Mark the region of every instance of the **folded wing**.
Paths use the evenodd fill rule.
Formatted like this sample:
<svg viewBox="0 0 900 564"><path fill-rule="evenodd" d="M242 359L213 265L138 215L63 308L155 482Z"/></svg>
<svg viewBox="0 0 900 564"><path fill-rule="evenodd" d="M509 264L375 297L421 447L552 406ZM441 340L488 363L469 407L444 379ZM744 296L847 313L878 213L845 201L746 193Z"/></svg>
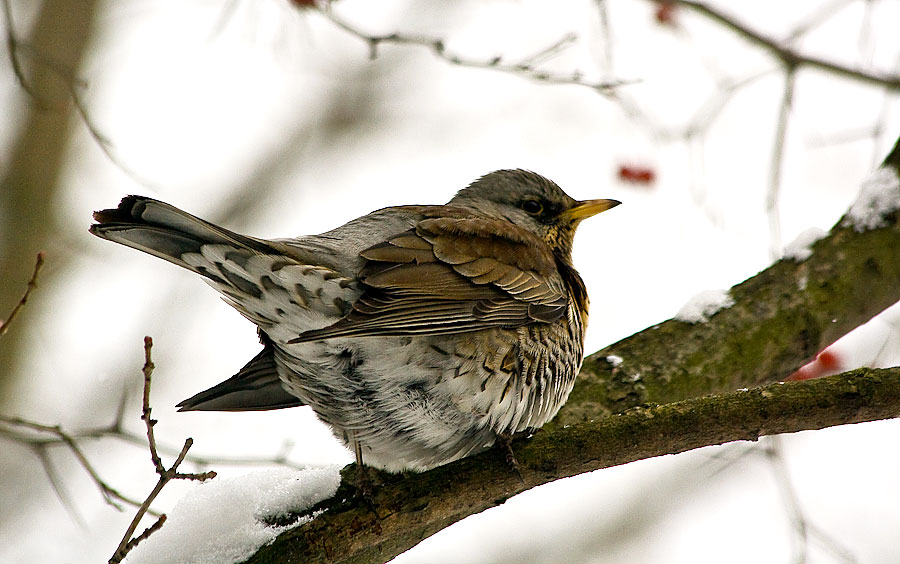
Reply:
<svg viewBox="0 0 900 564"><path fill-rule="evenodd" d="M291 342L304 342L335 337L381 335L432 335L474 331L494 327L514 327L536 322L552 322L564 315L568 304L566 289L549 246L540 238L508 222L478 217L432 217L420 221L416 227L369 248L360 253L367 262L358 277L364 285L364 293L353 305L349 314L330 326L305 332Z"/></svg>

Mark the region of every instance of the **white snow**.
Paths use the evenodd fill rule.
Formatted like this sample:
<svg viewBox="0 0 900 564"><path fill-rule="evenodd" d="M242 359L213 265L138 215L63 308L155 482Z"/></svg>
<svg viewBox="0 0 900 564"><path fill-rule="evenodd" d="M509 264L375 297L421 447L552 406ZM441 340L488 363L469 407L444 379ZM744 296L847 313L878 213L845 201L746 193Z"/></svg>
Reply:
<svg viewBox="0 0 900 564"><path fill-rule="evenodd" d="M607 355L606 359L613 367L617 367L621 365L623 362L623 358L619 356L615 355Z"/></svg>
<svg viewBox="0 0 900 564"><path fill-rule="evenodd" d="M301 511L334 494L340 482L339 465L298 471L286 469L267 470L227 479L214 479L205 483L200 483L167 513L167 520L161 529L137 546L124 561L129 564L229 564L244 561L260 547L272 541L285 528L268 526L259 519L266 517L284 515L292 511Z"/></svg>
<svg viewBox="0 0 900 564"><path fill-rule="evenodd" d="M858 232L874 229L885 226L885 217L888 213L900 209L900 181L897 171L890 167L881 167L863 181L857 200L853 203L843 222L844 226L851 226Z"/></svg>
<svg viewBox="0 0 900 564"><path fill-rule="evenodd" d="M730 295L728 290L706 290L697 294L692 298L679 310L673 319L689 323L703 323L709 320L710 317L720 310L734 305L734 302Z"/></svg>
<svg viewBox="0 0 900 564"><path fill-rule="evenodd" d="M825 231L816 227L812 227L800 233L792 242L785 246L783 256L786 259L798 262L802 262L809 258L812 254L811 245L826 235Z"/></svg>

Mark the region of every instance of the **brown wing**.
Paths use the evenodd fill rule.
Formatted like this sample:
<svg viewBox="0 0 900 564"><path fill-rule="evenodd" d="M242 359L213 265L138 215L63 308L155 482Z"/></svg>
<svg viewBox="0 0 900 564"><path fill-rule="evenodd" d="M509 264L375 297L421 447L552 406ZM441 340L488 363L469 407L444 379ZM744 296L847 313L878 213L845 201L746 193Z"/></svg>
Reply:
<svg viewBox="0 0 900 564"><path fill-rule="evenodd" d="M549 247L538 237L508 222L475 217L438 217L421 220L415 228L365 250L360 255L368 261L358 276L365 286L364 294L353 304L351 312L339 321L322 329L305 332L290 342L302 342L340 336L448 334L502 326L513 327L535 322L552 322L564 315L568 303L567 292Z"/></svg>

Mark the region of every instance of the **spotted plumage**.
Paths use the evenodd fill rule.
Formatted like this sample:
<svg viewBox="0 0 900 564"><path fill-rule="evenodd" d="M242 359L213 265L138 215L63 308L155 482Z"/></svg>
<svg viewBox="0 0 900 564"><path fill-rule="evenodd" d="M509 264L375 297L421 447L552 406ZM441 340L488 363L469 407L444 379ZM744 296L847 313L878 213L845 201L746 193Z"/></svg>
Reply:
<svg viewBox="0 0 900 564"><path fill-rule="evenodd" d="M612 200L574 201L550 180L525 170L502 170L484 176L461 191L445 206L408 206L384 208L325 233L289 239L265 240L240 235L209 223L162 202L138 196L126 196L117 208L96 212L92 234L150 253L203 276L233 307L259 327L263 350L232 378L179 404L183 410L256 410L308 405L366 464L393 471L428 469L488 448L500 437L540 427L555 415L569 395L582 360L588 302L583 283L570 261L575 226L583 219L619 204Z"/></svg>

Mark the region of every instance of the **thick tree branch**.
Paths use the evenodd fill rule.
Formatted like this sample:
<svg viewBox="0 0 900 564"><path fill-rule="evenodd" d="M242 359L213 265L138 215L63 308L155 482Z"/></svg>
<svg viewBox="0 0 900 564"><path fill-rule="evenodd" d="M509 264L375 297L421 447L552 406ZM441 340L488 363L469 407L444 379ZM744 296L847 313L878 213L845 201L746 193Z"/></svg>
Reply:
<svg viewBox="0 0 900 564"><path fill-rule="evenodd" d="M772 384L759 388L687 400L666 405L633 408L621 414L537 433L532 439L514 442L522 480L510 469L502 453L493 450L425 473L411 476L386 475L373 500L379 518L365 503L343 499L351 493L342 486L334 498L312 509L325 512L308 523L283 533L273 544L261 549L248 563L382 563L452 523L496 505L525 490L564 477L639 460L737 440L756 440L759 436L823 428L831 426L890 418L900 415L900 369L862 369L818 380Z"/></svg>
<svg viewBox="0 0 900 564"><path fill-rule="evenodd" d="M790 383L772 383L788 375L824 347L900 299L900 214L893 212L886 227L860 232L838 223L828 236L814 244L812 257L803 262L782 260L731 290L735 305L714 315L708 322L694 325L670 319L592 355L586 361L569 401L554 421L530 438L514 444L522 479L511 471L502 454L492 451L420 474L406 476L384 475L372 509L355 501L347 485L312 510L323 512L313 520L283 533L273 544L263 548L247 562L330 562L351 563L384 562L459 519L499 504L512 495L556 479L637 460L738 440L753 440L762 436L900 416L900 368L885 370L864 369L824 379ZM900 140L884 165L900 169ZM734 390L769 382L762 388Z"/></svg>
<svg viewBox="0 0 900 564"><path fill-rule="evenodd" d="M566 425L618 412L646 402L665 403L757 385L785 378L833 342L900 299L900 214L894 212L884 228L859 232L839 221L828 235L814 244L812 256L805 261L782 260L730 290L735 305L716 314L708 322L694 325L674 320L665 321L599 351L587 358L567 404L549 425ZM900 140L883 165L900 171ZM611 354L623 360L616 366L606 360Z"/></svg>

